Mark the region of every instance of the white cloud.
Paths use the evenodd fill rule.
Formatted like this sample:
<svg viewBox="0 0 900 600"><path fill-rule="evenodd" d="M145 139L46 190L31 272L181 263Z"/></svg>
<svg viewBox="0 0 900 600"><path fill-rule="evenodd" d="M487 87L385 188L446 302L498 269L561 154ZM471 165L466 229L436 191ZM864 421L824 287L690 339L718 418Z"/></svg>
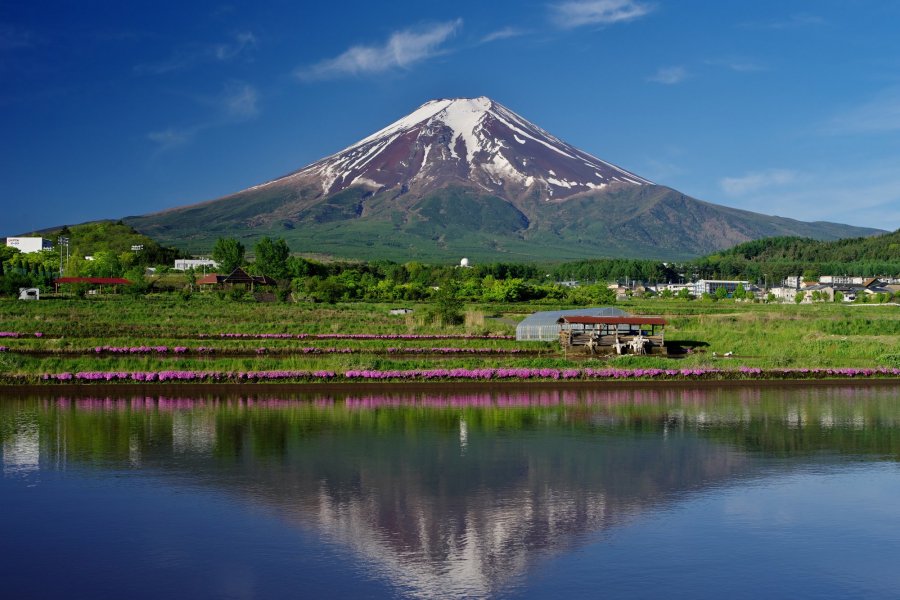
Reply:
<svg viewBox="0 0 900 600"><path fill-rule="evenodd" d="M158 145L159 149L170 149L187 143L191 141L196 133L196 130L182 129L177 129L170 127L163 130L151 132L147 134L147 139Z"/></svg>
<svg viewBox="0 0 900 600"><path fill-rule="evenodd" d="M705 61L706 64L713 66L723 67L736 72L756 72L765 71L768 69L760 63L750 60L735 58L723 58L721 59L713 59Z"/></svg>
<svg viewBox="0 0 900 600"><path fill-rule="evenodd" d="M138 72L147 72L155 74L165 74L190 69L204 63L219 62L229 62L241 56L246 56L257 47L257 37L251 32L237 32L228 42L209 44L194 43L181 48L166 60L157 63L141 65L134 68Z"/></svg>
<svg viewBox="0 0 900 600"><path fill-rule="evenodd" d="M746 23L744 26L753 29L770 29L775 30L792 29L822 26L827 22L821 16L804 13L799 13L787 17L768 21Z"/></svg>
<svg viewBox="0 0 900 600"><path fill-rule="evenodd" d="M673 66L671 67L661 67L656 74L647 78L647 80L652 82L669 85L677 84L683 81L687 78L688 74L687 70L682 66Z"/></svg>
<svg viewBox="0 0 900 600"><path fill-rule="evenodd" d="M226 116L235 119L244 119L256 117L259 112L257 104L259 98L259 94L255 87L249 84L243 83L232 83L227 86L225 91L221 97L220 103Z"/></svg>
<svg viewBox="0 0 900 600"><path fill-rule="evenodd" d="M655 7L651 4L630 0L571 0L561 3L550 5L552 13L551 18L555 25L564 28L573 28L586 25L604 25L634 20L650 13Z"/></svg>
<svg viewBox="0 0 900 600"><path fill-rule="evenodd" d="M261 113L258 105L260 96L257 89L252 85L241 82L230 82L218 96L198 98L197 102L210 108L210 116L206 119L187 126L176 127L172 126L148 133L146 138L156 144L158 153L188 144L204 131L246 121L256 117Z"/></svg>
<svg viewBox="0 0 900 600"><path fill-rule="evenodd" d="M232 59L244 52L255 48L257 44L257 40L254 34L248 31L235 34L233 42L214 45L212 48L215 59L221 61L227 61Z"/></svg>
<svg viewBox="0 0 900 600"><path fill-rule="evenodd" d="M900 87L896 87L884 91L871 100L832 119L824 128L826 133L835 134L855 134L888 133L900 130Z"/></svg>
<svg viewBox="0 0 900 600"><path fill-rule="evenodd" d="M480 41L482 44L500 40L507 39L524 35L529 33L525 30L513 27L505 27L505 28L492 32L484 36Z"/></svg>
<svg viewBox="0 0 900 600"><path fill-rule="evenodd" d="M767 188L782 186L796 182L800 174L790 169L770 169L763 171L751 172L739 177L725 177L720 182L721 189L729 196L741 196Z"/></svg>
<svg viewBox="0 0 900 600"><path fill-rule="evenodd" d="M900 157L892 157L881 162L856 168L847 167L800 172L787 169L777 169L752 173L741 177L723 179L720 183L724 191L735 198L729 205L752 211L810 221L827 221L890 230L900 229L900 174L894 165L900 164Z"/></svg>
<svg viewBox="0 0 900 600"><path fill-rule="evenodd" d="M324 60L314 65L296 70L295 75L302 80L312 80L378 73L398 68L407 68L441 53L443 44L462 26L462 18L424 28L403 30L392 33L384 44L372 46L353 46L336 57Z"/></svg>
<svg viewBox="0 0 900 600"><path fill-rule="evenodd" d="M11 50L29 48L36 44L36 40L35 36L32 32L10 24L0 23L0 50Z"/></svg>

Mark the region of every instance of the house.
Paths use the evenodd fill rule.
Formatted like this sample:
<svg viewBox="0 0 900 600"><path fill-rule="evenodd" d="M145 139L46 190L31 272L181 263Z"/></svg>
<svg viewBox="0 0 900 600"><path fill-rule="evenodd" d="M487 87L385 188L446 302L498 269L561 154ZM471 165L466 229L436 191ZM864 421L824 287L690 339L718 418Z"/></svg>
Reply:
<svg viewBox="0 0 900 600"><path fill-rule="evenodd" d="M274 286L278 283L272 278L265 275L257 276L249 275L241 268L237 266L229 275L224 275L213 273L208 274L197 280L196 284L202 286L206 285L222 287L226 286L233 287L236 285L243 285L248 289L252 290L255 286Z"/></svg>

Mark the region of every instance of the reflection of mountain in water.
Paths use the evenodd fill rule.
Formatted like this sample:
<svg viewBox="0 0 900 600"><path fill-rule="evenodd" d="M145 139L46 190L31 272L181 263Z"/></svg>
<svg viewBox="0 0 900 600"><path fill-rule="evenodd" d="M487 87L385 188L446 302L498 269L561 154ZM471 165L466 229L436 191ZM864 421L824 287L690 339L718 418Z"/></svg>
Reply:
<svg viewBox="0 0 900 600"><path fill-rule="evenodd" d="M765 389L499 392L447 395L354 396L299 402L284 398L126 399L44 400L0 403L0 429L4 470L41 461L41 469L69 462L136 465L197 485L210 486L274 508L289 520L314 527L329 538L350 547L395 584L420 595L483 595L507 583L544 555L566 549L597 532L690 491L758 474L762 467L747 454L748 449L797 455L823 449L898 455L891 437L898 424L895 388Z"/></svg>

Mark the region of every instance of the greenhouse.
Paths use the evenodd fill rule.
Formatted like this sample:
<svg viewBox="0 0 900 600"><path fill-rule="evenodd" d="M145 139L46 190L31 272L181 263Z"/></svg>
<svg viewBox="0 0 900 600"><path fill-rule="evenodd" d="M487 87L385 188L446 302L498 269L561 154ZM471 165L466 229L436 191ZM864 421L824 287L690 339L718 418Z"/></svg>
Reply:
<svg viewBox="0 0 900 600"><path fill-rule="evenodd" d="M587 316L591 317L614 316L630 316L626 312L616 308L608 307L596 307L575 309L537 312L527 317L516 326L516 341L555 341L559 339L560 326L558 321L561 317L570 316Z"/></svg>

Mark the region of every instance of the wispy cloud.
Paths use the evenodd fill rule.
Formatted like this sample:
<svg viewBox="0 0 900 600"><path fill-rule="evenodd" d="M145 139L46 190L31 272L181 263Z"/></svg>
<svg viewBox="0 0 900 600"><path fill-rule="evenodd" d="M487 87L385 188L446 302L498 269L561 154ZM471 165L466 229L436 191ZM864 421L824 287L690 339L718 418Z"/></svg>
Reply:
<svg viewBox="0 0 900 600"><path fill-rule="evenodd" d="M680 83L688 77L688 72L684 66L672 66L670 67L662 67L653 75L647 78L648 81L667 85L672 85Z"/></svg>
<svg viewBox="0 0 900 600"><path fill-rule="evenodd" d="M205 63L228 62L243 56L247 56L257 47L257 38L251 31L235 33L229 41L220 43L193 43L180 48L167 59L156 63L139 65L134 69L140 73L164 74L191 69Z"/></svg>
<svg viewBox="0 0 900 600"><path fill-rule="evenodd" d="M480 43L483 44L525 35L528 33L526 30L514 27L505 27L505 28L497 30L488 34L481 38Z"/></svg>
<svg viewBox="0 0 900 600"><path fill-rule="evenodd" d="M762 171L751 172L738 177L725 177L720 182L721 189L729 196L742 196L765 189L782 186L794 183L801 177L797 171L786 169L769 169Z"/></svg>
<svg viewBox="0 0 900 600"><path fill-rule="evenodd" d="M398 68L405 69L444 52L444 45L462 25L462 18L421 28L401 30L391 34L384 44L369 46L353 46L336 57L324 60L311 66L298 68L294 75L303 80L316 80L379 73Z"/></svg>
<svg viewBox="0 0 900 600"><path fill-rule="evenodd" d="M728 187L736 194L732 205L758 212L812 221L822 220L892 230L900 228L900 174L894 166L900 162L900 157L892 157L883 161L858 168L824 168L820 170L800 172L787 169L777 169L721 180L723 189Z"/></svg>
<svg viewBox="0 0 900 600"><path fill-rule="evenodd" d="M798 13L787 17L765 21L744 23L744 27L754 29L770 29L775 30L805 28L806 27L815 27L825 25L826 21L823 17L806 13Z"/></svg>
<svg viewBox="0 0 900 600"><path fill-rule="evenodd" d="M859 134L890 133L900 130L900 87L895 87L883 91L872 99L833 118L824 127L825 133L834 134Z"/></svg>
<svg viewBox="0 0 900 600"><path fill-rule="evenodd" d="M241 82L231 82L226 85L221 93L215 96L198 98L197 102L210 108L210 116L205 120L191 124L179 126L171 126L147 133L146 138L157 146L157 154L181 146L188 144L204 131L246 121L257 117L260 113L259 102L260 94L254 86Z"/></svg>
<svg viewBox="0 0 900 600"><path fill-rule="evenodd" d="M560 28L573 28L588 25L605 25L635 20L648 14L654 10L655 6L651 4L634 0L571 0L564 2L550 5L552 22Z"/></svg>
<svg viewBox="0 0 900 600"><path fill-rule="evenodd" d="M196 128L178 129L170 127L163 130L149 132L146 137L158 146L158 150L166 150L186 144L192 140L198 131Z"/></svg>
<svg viewBox="0 0 900 600"><path fill-rule="evenodd" d="M33 32L14 25L4 23L0 23L0 50L13 50L34 47L37 43L37 37Z"/></svg>
<svg viewBox="0 0 900 600"><path fill-rule="evenodd" d="M256 88L250 84L242 83L231 83L226 86L225 91L220 98L219 104L222 108L224 114L232 120L242 120L256 117L259 113L258 102L259 98L259 94Z"/></svg>
<svg viewBox="0 0 900 600"><path fill-rule="evenodd" d="M746 59L734 58L707 59L704 63L711 66L722 67L737 72L745 73L766 71L767 67L755 61Z"/></svg>

